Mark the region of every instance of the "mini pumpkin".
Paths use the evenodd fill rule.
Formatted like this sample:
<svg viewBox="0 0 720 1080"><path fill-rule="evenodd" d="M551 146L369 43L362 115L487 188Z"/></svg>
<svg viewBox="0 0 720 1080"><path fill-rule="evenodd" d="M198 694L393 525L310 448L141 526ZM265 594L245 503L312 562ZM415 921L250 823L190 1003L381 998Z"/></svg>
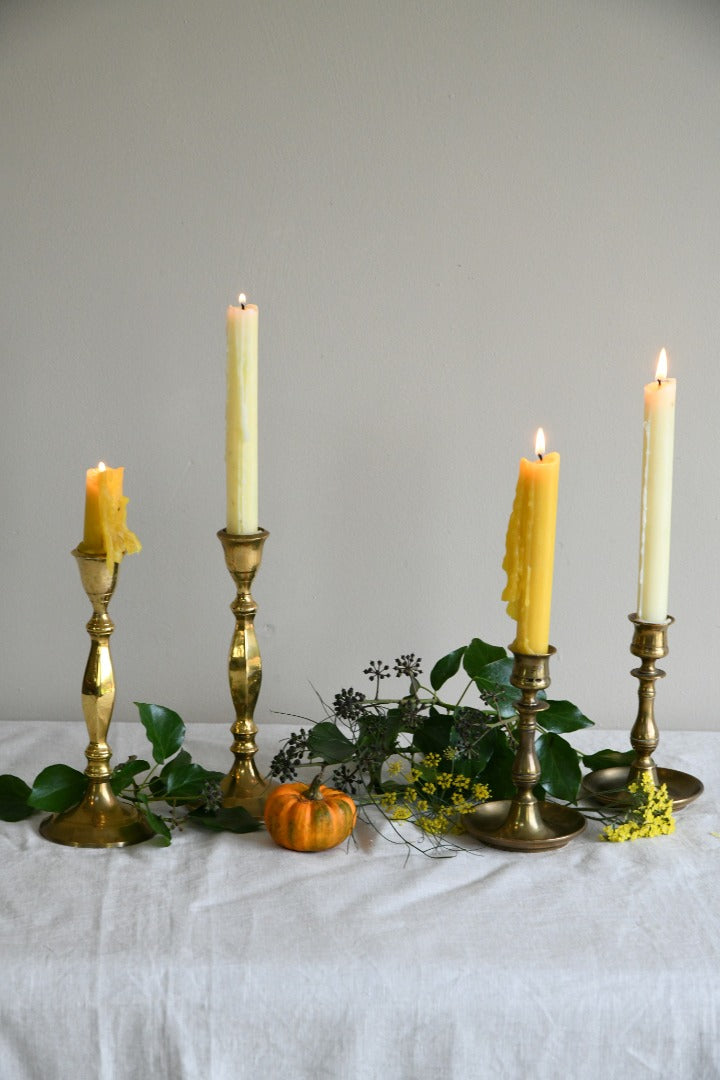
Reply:
<svg viewBox="0 0 720 1080"><path fill-rule="evenodd" d="M270 793L265 803L264 820L267 830L278 845L297 851L317 851L332 848L347 838L354 827L357 814L356 805L350 796L338 790L322 785L319 774L310 785L300 782L283 783Z"/></svg>

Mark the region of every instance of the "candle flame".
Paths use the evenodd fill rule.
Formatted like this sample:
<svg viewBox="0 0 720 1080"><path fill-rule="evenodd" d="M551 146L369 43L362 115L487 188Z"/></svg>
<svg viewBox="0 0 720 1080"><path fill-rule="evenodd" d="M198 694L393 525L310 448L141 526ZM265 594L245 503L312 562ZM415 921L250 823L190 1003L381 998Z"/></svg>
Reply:
<svg viewBox="0 0 720 1080"><path fill-rule="evenodd" d="M240 293L238 297L238 302L243 309L245 306L247 301L246 294Z"/></svg>
<svg viewBox="0 0 720 1080"><path fill-rule="evenodd" d="M541 426L537 431L535 443L535 452L538 457L542 459L542 458L545 453L545 438L543 430Z"/></svg>
<svg viewBox="0 0 720 1080"><path fill-rule="evenodd" d="M106 470L106 466L104 462L100 461L98 464L97 469L101 472Z"/></svg>
<svg viewBox="0 0 720 1080"><path fill-rule="evenodd" d="M658 359L655 378L659 382L667 378L668 365L666 352L665 348L662 348Z"/></svg>

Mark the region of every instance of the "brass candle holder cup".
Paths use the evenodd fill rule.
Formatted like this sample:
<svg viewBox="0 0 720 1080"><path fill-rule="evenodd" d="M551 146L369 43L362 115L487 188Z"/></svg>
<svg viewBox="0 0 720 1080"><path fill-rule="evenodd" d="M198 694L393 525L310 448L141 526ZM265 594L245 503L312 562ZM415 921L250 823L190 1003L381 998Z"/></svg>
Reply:
<svg viewBox="0 0 720 1080"><path fill-rule="evenodd" d="M563 846L585 829L586 822L582 814L566 806L537 798L533 790L540 780L541 770L535 746L536 714L548 707L546 702L538 697L538 692L550 686L549 661L556 649L550 646L547 654L527 655L515 652L511 683L522 692L518 705L518 747L511 776L517 792L511 800L497 800L480 805L462 819L468 831L487 845L507 850L530 851L545 851Z"/></svg>
<svg viewBox="0 0 720 1080"><path fill-rule="evenodd" d="M593 771L583 779L583 789L587 795L603 803L620 806L630 805L633 800L627 785L638 782L642 774L650 772L655 786L666 785L675 810L681 809L700 795L704 785L695 777L680 771L656 766L652 756L659 744L659 733L654 714L655 684L657 680L665 677L665 672L657 667L655 662L668 654L667 631L674 620L670 615L664 623L649 623L640 620L635 613L627 617L635 624L630 651L642 661L640 667L632 669L631 674L639 680L638 693L639 702L637 716L630 735L630 741L636 756L630 766L619 766Z"/></svg>
<svg viewBox="0 0 720 1080"><path fill-rule="evenodd" d="M115 700L115 682L108 640L115 627L106 611L116 586L118 565L107 566L105 555L89 555L77 549L72 552L77 561L83 586L92 606L93 614L86 627L92 641L82 684L82 707L90 741L85 753L88 762L85 773L89 781L84 797L76 807L45 819L40 826L41 836L56 843L75 847L98 848L124 847L144 841L154 835L133 805L117 800L110 783L111 771L109 764L111 752L106 740Z"/></svg>
<svg viewBox="0 0 720 1080"><path fill-rule="evenodd" d="M233 767L220 783L224 807L242 806L257 819L262 819L265 800L273 785L260 775L254 760L257 749L255 738L258 729L254 720L254 712L261 686L262 666L254 625L257 606L251 594L252 583L261 562L264 544L269 534L266 530L260 529L255 533L243 535L228 534L224 529L217 533L223 548L226 564L237 588L237 597L230 606L237 620L229 652L228 669L230 692L237 718L231 728L234 739L231 748L234 758Z"/></svg>

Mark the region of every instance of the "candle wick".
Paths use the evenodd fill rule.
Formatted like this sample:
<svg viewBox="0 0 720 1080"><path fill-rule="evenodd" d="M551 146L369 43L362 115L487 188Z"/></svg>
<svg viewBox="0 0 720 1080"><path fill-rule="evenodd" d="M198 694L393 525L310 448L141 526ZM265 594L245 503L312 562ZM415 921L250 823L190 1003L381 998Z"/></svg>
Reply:
<svg viewBox="0 0 720 1080"><path fill-rule="evenodd" d="M657 379L658 387L661 387L662 385L662 379L660 378Z"/></svg>
<svg viewBox="0 0 720 1080"><path fill-rule="evenodd" d="M244 302L241 302L241 309L244 311L246 306Z"/></svg>
<svg viewBox="0 0 720 1080"><path fill-rule="evenodd" d="M538 453L538 457L541 462L543 461L543 455L542 453Z"/></svg>

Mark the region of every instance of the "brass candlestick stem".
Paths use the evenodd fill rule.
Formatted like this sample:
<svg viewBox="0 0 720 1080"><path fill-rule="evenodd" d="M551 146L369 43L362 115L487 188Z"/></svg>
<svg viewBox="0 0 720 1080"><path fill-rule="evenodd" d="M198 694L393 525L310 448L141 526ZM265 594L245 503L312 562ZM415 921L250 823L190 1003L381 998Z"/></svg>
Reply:
<svg viewBox="0 0 720 1080"><path fill-rule="evenodd" d="M511 774L517 792L512 800L499 800L483 804L463 819L467 829L484 843L507 850L538 851L548 850L563 846L586 828L586 821L580 813L557 803L537 799L533 790L542 776L535 746L536 714L548 707L546 702L538 697L538 692L550 686L549 661L556 649L550 647L547 654L527 655L514 652L514 663L510 682L522 692L518 705L518 747Z"/></svg>
<svg viewBox="0 0 720 1080"><path fill-rule="evenodd" d="M231 728L234 739L231 749L234 755L234 765L220 783L224 807L243 806L258 819L262 818L265 799L271 788L270 783L260 775L254 760L257 749L255 738L258 729L254 720L254 712L261 686L262 666L254 625L257 606L251 594L252 583L261 562L264 544L269 534L266 530L260 528L256 534L234 535L222 530L217 534L222 544L227 567L236 585L237 595L231 606L236 622L229 653L228 670L230 691L237 718Z"/></svg>
<svg viewBox="0 0 720 1080"><path fill-rule="evenodd" d="M649 773L655 786L666 784L674 809L680 809L699 796L703 790L703 785L697 778L676 770L656 767L653 756L659 742L659 733L654 714L656 681L665 677L665 672L656 667L656 662L668 654L667 633L674 620L670 615L664 623L649 623L640 620L635 613L628 616L634 627L630 652L641 660L640 667L632 669L631 674L638 679L638 713L630 735L630 741L636 756L630 766L621 766L593 771L584 778L583 787L587 794L604 803L622 806L631 804L632 798L627 789L629 784L638 782L643 773Z"/></svg>
<svg viewBox="0 0 720 1080"><path fill-rule="evenodd" d="M133 805L117 800L110 783L111 770L109 766L111 751L106 741L115 699L115 684L109 644L114 625L106 612L117 581L118 563L108 568L105 555L88 555L77 549L72 552L77 561L83 586L92 604L93 614L86 627L91 639L90 651L82 683L82 707L90 741L85 753L88 763L85 773L89 780L84 797L76 807L45 819L40 826L40 832L47 839L57 843L77 847L100 848L120 847L140 843L154 835Z"/></svg>

